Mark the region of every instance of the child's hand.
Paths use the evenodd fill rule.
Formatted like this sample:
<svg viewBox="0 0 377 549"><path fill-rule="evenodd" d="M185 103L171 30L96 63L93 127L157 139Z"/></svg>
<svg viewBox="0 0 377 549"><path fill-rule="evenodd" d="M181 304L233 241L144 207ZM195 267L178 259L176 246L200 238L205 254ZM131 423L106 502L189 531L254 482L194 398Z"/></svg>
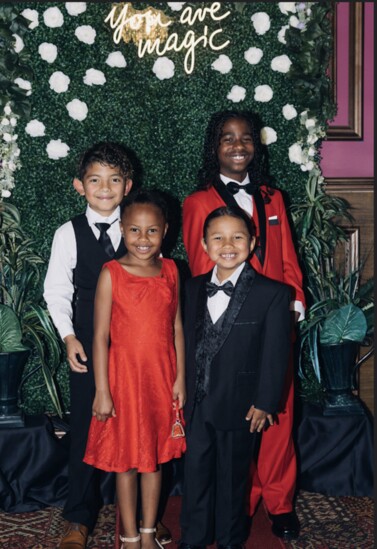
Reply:
<svg viewBox="0 0 377 549"><path fill-rule="evenodd" d="M116 417L116 414L114 406L113 401L109 392L100 392L96 391L96 393L92 408L92 415L96 416L97 420L101 421L105 421L111 417Z"/></svg>
<svg viewBox="0 0 377 549"><path fill-rule="evenodd" d="M87 373L87 367L83 364L78 361L77 355L79 355L80 359L85 362L87 361L87 357L85 353L84 349L80 341L72 334L65 337L64 340L66 347L67 357L70 367L73 372L80 373Z"/></svg>
<svg viewBox="0 0 377 549"><path fill-rule="evenodd" d="M262 410L256 409L253 404L249 410L246 417L246 421L251 421L250 426L250 432L252 433L256 431L259 432L262 430L265 425L267 419L270 425L274 425L273 416Z"/></svg>
<svg viewBox="0 0 377 549"><path fill-rule="evenodd" d="M186 394L185 383L183 379L182 380L178 378L177 378L173 386L173 392L172 396L174 401L178 399L179 403L179 409L182 409L186 401Z"/></svg>

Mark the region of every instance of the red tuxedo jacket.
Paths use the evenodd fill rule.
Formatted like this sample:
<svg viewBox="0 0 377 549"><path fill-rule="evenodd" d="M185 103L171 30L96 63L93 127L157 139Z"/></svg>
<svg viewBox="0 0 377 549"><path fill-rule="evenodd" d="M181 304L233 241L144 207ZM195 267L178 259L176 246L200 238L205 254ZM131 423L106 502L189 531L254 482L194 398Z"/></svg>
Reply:
<svg viewBox="0 0 377 549"><path fill-rule="evenodd" d="M305 308L305 299L302 287L302 274L298 262L292 239L290 228L282 195L280 191L276 190L270 195L266 186L261 186L262 194L268 194L270 201L264 204L266 223L266 237L265 256L263 266L254 252L250 262L256 271L272 279L288 284L292 289L292 300L302 302ZM194 192L183 201L183 240L187 252L192 275L196 276L207 272L215 266L203 249L200 242L203 235L203 226L205 219L210 212L219 207L227 205L213 186L206 190ZM261 235L257 211L254 199L253 217L257 230L257 236Z"/></svg>

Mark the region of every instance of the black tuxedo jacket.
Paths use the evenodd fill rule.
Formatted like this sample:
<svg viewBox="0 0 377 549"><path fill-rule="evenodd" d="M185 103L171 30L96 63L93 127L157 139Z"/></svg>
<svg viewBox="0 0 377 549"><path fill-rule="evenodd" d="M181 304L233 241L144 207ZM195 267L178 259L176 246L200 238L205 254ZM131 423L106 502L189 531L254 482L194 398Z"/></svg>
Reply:
<svg viewBox="0 0 377 549"><path fill-rule="evenodd" d="M205 397L212 416L211 421L216 429L225 430L249 428L249 423L244 420L251 405L270 413L277 412L282 393L289 355L290 345L290 320L289 307L291 292L287 285L274 281L256 273L250 265L246 264L240 275L226 311L220 333L211 340L203 341L202 335L205 311L207 306L206 282L210 280L212 272L188 280L185 289L186 294L184 319L186 358L187 401L185 407L185 419L188 424L194 409L197 371L195 358L198 345L204 346L206 358L210 363L210 374L209 391Z"/></svg>

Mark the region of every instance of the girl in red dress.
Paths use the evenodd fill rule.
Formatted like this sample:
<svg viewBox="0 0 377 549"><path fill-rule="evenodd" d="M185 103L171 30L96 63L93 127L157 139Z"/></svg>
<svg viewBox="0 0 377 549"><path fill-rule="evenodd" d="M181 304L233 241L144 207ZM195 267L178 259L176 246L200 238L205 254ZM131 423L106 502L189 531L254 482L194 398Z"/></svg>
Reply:
<svg viewBox="0 0 377 549"><path fill-rule="evenodd" d="M166 205L157 192L141 190L128 196L124 201L121 216L121 228L127 252L122 258L105 264L99 278L95 299L93 355L96 392L92 410L93 414L84 461L102 470L116 472L117 498L125 536L121 536L123 549L154 549L157 545L154 532L161 485L161 464L181 456L187 445L178 419L178 434L172 427L185 402L184 363L184 342L180 308L178 272L174 261L160 257L161 244L167 230ZM141 497L143 528L137 528L136 507L138 486L137 475L141 475Z"/></svg>

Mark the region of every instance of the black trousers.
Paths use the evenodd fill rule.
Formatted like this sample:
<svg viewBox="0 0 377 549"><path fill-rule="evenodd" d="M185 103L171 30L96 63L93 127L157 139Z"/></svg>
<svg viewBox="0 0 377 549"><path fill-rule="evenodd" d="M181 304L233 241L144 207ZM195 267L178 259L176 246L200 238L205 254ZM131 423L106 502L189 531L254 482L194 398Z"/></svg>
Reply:
<svg viewBox="0 0 377 549"><path fill-rule="evenodd" d="M250 468L255 436L249 432L249 424L245 422L245 429L222 431L215 428L208 419L209 415L210 398L208 394L201 403L195 406L191 422L186 434L187 442L187 450L185 456L184 483L181 519L181 541L191 545L210 545L215 542L222 545L232 545L242 543L247 539L249 523L247 509L250 484Z"/></svg>
<svg viewBox="0 0 377 549"><path fill-rule="evenodd" d="M83 374L70 371L70 445L68 471L68 494L63 513L63 517L70 522L76 522L86 525L90 532L94 528L100 508L103 503L100 485L105 481L108 486L116 484L114 474L105 473L83 462L89 428L92 416L92 406L95 393L95 386L92 362L92 335L77 330L77 337L83 345L88 358L87 362L88 372Z"/></svg>

